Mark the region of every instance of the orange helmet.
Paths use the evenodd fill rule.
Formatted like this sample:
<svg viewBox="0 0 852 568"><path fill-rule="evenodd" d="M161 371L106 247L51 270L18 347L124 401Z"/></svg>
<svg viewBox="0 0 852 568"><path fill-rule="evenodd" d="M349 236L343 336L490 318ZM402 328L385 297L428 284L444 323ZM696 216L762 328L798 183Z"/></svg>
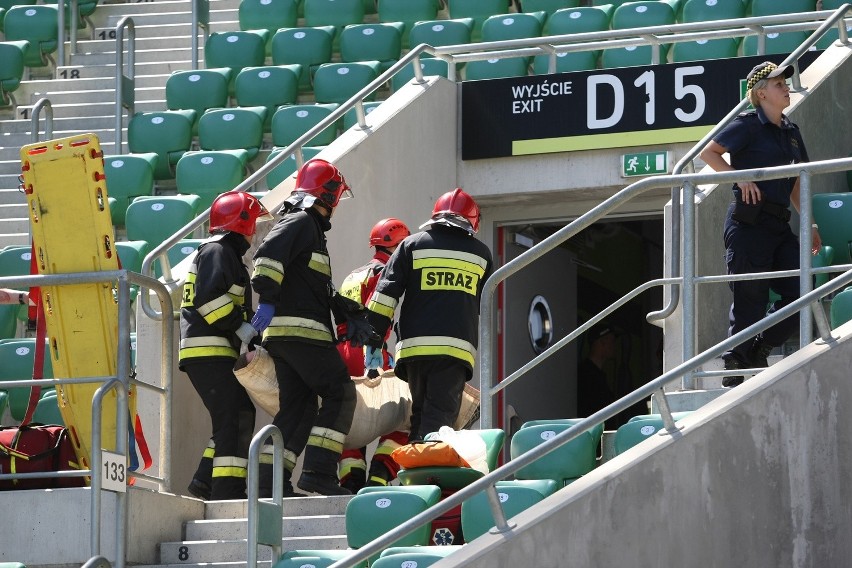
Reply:
<svg viewBox="0 0 852 568"><path fill-rule="evenodd" d="M257 220L271 220L272 216L256 197L248 193L237 191L228 191L216 197L211 206L209 233L217 233L231 231L248 236L254 235Z"/></svg>
<svg viewBox="0 0 852 568"><path fill-rule="evenodd" d="M460 188L457 188L442 195L436 200L431 219L433 221L443 221L451 225L468 230L473 233L478 232L480 217L480 210L474 199Z"/></svg>
<svg viewBox="0 0 852 568"><path fill-rule="evenodd" d="M375 224L370 233L369 246L379 246L387 248L395 246L411 234L407 226L400 220L396 218L387 218L381 220Z"/></svg>
<svg viewBox="0 0 852 568"><path fill-rule="evenodd" d="M343 199L352 197L352 192L345 179L338 169L330 163L322 159L314 159L305 163L298 173L294 193L300 193L314 197L310 200L304 199L304 205L309 207L315 200L319 200L321 204L331 209L337 206L338 202Z"/></svg>

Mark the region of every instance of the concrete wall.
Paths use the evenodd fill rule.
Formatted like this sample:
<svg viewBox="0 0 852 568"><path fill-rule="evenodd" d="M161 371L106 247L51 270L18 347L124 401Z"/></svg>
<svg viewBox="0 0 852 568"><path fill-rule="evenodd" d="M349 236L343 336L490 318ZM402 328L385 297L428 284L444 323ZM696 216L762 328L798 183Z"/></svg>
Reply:
<svg viewBox="0 0 852 568"><path fill-rule="evenodd" d="M677 424L684 426L677 436L656 435L603 465L550 498L512 519L518 527L510 533L480 537L434 567L464 566L470 568L533 566L537 568L635 566L794 568L847 565L852 554L852 541L842 537L852 531L852 490L845 481L852 473L852 417L846 410L852 402L852 388L847 369L852 350L851 323L834 332L843 339L831 345L811 345L723 395Z"/></svg>

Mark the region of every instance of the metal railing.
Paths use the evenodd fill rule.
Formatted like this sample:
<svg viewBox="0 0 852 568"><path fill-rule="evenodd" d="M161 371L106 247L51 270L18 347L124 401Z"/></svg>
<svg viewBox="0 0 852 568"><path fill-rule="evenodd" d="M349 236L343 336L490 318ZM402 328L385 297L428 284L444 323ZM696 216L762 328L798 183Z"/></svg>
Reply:
<svg viewBox="0 0 852 568"><path fill-rule="evenodd" d="M511 476L524 467L564 445L590 429L641 401L653 395L660 407L664 428L659 435L679 436L680 432L668 407L663 389L667 384L680 378L682 374L719 356L726 350L765 330L784 319L812 305L818 305L819 299L847 285L852 283L852 269L803 296L782 309L701 353L572 426L544 443L514 459L453 494L389 532L354 551L344 559L331 564L329 568L343 568L350 567L376 554L424 524L432 521L482 491L486 491L495 523L494 532L503 533L513 530L514 526L507 521L496 488L497 482ZM830 345L836 343L824 314L816 319L820 334L820 342ZM250 563L248 568L254 568Z"/></svg>
<svg viewBox="0 0 852 568"><path fill-rule="evenodd" d="M73 20L69 26L70 34L70 46L71 54L77 54L77 37L78 33L77 26L77 20L79 17L78 0L59 0L56 5L58 13L57 22L57 58L55 63L57 67L66 65L68 62L65 49L65 11L64 9L66 2L69 6L69 12L70 16Z"/></svg>
<svg viewBox="0 0 852 568"><path fill-rule="evenodd" d="M31 125L32 143L38 143L41 139L39 135L39 126L41 115L41 111L45 109L45 140L51 139L53 135L53 121L54 115L52 105L48 98L42 97L34 105L31 112Z"/></svg>
<svg viewBox="0 0 852 568"><path fill-rule="evenodd" d="M435 48L424 44L415 47L377 78L355 94L323 120L278 153L233 189L240 191L248 191L288 158L295 155L298 168L303 164L302 148L315 136L340 119L351 109L355 108L359 128L367 130L366 115L363 106L364 99L387 83L393 76L412 63L417 84L426 83L419 61L421 54L426 53L447 61L449 80L457 80L456 64L472 61L547 54L552 58L551 65L555 65L556 54L583 51L590 51L635 45L658 45L703 39L738 38L751 35L761 36L788 31L827 29L826 22L831 22L838 27L839 41L848 43L844 17L852 15L852 4L845 4L837 10L703 22L552 36L440 47ZM209 207L149 253L143 261L142 274L151 275L153 262L159 257L166 284L174 284L167 253L181 238L204 224L209 217ZM152 316L156 314L143 296L141 304L143 312ZM819 40L816 34L809 39Z"/></svg>
<svg viewBox="0 0 852 568"><path fill-rule="evenodd" d="M125 15L116 26L115 33L116 62L115 99L115 140L114 151L117 155L123 152L122 130L122 123L123 109L128 109L128 115L131 119L135 111L135 23L131 17ZM127 32L127 47L126 52L124 48L125 28ZM125 54L126 54L127 64L125 68Z"/></svg>
<svg viewBox="0 0 852 568"><path fill-rule="evenodd" d="M160 371L162 385L154 385L131 378L130 351L130 285L134 284L147 293L147 289L155 291L164 312L170 312L172 303L166 288L157 280L124 270L59 274L0 277L0 287L17 289L37 287L106 283L115 283L118 312L118 349L115 376L17 380L0 382L0 389L50 385L102 383L93 396L92 407L91 469L19 474L0 474L0 480L45 478L91 477L91 513L90 546L92 555L100 555L102 551L100 539L102 518L101 492L102 484L102 435L101 428L103 413L102 402L108 391L117 390L115 453L128 456L127 439L129 414L128 393L131 385L148 389L160 395L161 422L159 432L160 453L158 457L159 477L132 471L128 476L156 483L161 491L170 491L171 473L168 435L171 431L171 418L173 325L170 319L162 318L162 347L164 354ZM120 494L117 500L116 517L115 567L124 568L127 535L128 507L125 494Z"/></svg>

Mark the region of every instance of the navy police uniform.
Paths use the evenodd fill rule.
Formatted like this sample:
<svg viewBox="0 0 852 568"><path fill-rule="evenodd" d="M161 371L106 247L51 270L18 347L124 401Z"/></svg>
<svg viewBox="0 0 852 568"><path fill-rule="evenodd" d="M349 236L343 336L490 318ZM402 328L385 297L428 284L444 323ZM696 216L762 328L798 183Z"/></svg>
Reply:
<svg viewBox="0 0 852 568"><path fill-rule="evenodd" d="M331 265L324 233L331 228L330 222L313 208L289 210L267 235L255 254L255 266L251 282L260 302L275 305L275 314L269 326L264 330L262 343L274 360L279 390L279 410L272 423L280 429L284 442L285 477L288 481L300 453L305 449L304 469L336 478L337 462L354 415L356 395L355 388L344 362L335 346L334 326L332 320ZM271 468L261 467L261 493L271 489ZM265 447L261 459L271 464L271 447ZM317 396L323 400L318 409ZM343 314L334 314L342 322Z"/></svg>
<svg viewBox="0 0 852 568"><path fill-rule="evenodd" d="M762 194L761 205L749 214L739 215L740 211L750 209L743 206L739 188L735 183L733 190L735 201L731 203L726 216L724 236L728 274L799 269L799 241L790 228L790 196L795 184L796 178L757 181ZM728 150L732 167L738 170L777 166L810 161L798 127L784 115L780 127L768 120L761 108L754 111L742 113L716 136L714 141ZM734 335L766 316L770 287L781 297L769 309L769 313L779 310L799 297L799 283L796 277L731 282L734 299L731 307L729 335ZM798 318L790 317L763 332L762 338L765 345L780 346L795 332ZM739 345L729 352L742 362L749 362L750 341Z"/></svg>
<svg viewBox="0 0 852 568"><path fill-rule="evenodd" d="M471 379L478 341L479 302L483 284L492 273L492 260L489 248L463 229L436 223L426 230L406 238L394 252L368 304L370 322L377 333L384 338L399 302L404 294L397 326L396 374L408 382L412 396L412 410L410 440L417 440L445 425L452 426L458 416L465 382Z"/></svg>
<svg viewBox="0 0 852 568"><path fill-rule="evenodd" d="M244 323L251 319L250 295L246 294L250 276L241 259L250 246L244 236L234 231L213 237L201 245L188 272L181 303L179 365L187 374L211 416L212 436L193 479L198 494L216 500L245 498L248 452L255 422L255 408L249 396L232 372L241 343L235 332Z"/></svg>

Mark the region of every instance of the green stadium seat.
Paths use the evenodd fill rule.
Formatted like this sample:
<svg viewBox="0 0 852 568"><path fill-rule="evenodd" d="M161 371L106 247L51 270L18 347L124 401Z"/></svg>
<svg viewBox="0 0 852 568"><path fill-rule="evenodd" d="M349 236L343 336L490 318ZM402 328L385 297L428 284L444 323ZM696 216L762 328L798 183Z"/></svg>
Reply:
<svg viewBox="0 0 852 568"><path fill-rule="evenodd" d="M438 556L442 558L447 556L461 549L463 545L451 545L431 546L426 547L420 546L393 546L381 551L380 558L392 556L397 556L399 560L405 561L406 558L413 554L422 555L427 554L431 556Z"/></svg>
<svg viewBox="0 0 852 568"><path fill-rule="evenodd" d="M56 6L44 5L22 5L9 8L4 17L4 32L6 41L29 41L29 47L24 57L24 65L33 68L50 66L52 62L50 55L57 50L58 42L58 12Z"/></svg>
<svg viewBox="0 0 852 568"><path fill-rule="evenodd" d="M127 210L126 221L127 240L141 240L147 242L151 250L176 233L198 215L200 198L196 196L163 196L138 198L131 203Z"/></svg>
<svg viewBox="0 0 852 568"><path fill-rule="evenodd" d="M400 58L404 26L403 22L387 22L389 23L355 24L346 26L340 33L340 53L342 62L375 61L380 61L380 72L384 72Z"/></svg>
<svg viewBox="0 0 852 568"><path fill-rule="evenodd" d="M508 4L507 0L447 0L447 6L450 19L467 18L473 18L474 24L472 31L472 41L478 41L479 40L483 23L489 17L495 15L508 13Z"/></svg>
<svg viewBox="0 0 852 568"><path fill-rule="evenodd" d="M741 40L738 38L725 38L714 40L703 40L674 43L671 48L671 57L673 62L695 61L713 59L723 59L737 57Z"/></svg>
<svg viewBox="0 0 852 568"><path fill-rule="evenodd" d="M196 121L203 113L212 108L228 107L229 87L231 76L231 69L223 66L223 68L173 72L167 79L165 90L167 109L172 110L190 109L196 111Z"/></svg>
<svg viewBox="0 0 852 568"><path fill-rule="evenodd" d="M467 467L457 467L431 466L425 467L403 469L398 472L398 477L401 484L407 486L433 484L437 485L443 490L455 490L466 486L484 476L483 472ZM490 472L496 468L498 455L502 449L505 433L500 429L486 429L484 430L472 430L481 436L486 444L486 460Z"/></svg>
<svg viewBox="0 0 852 568"><path fill-rule="evenodd" d="M199 118L198 129L198 139L199 147L203 150L232 150L243 149L248 152L247 162L251 163L258 154L263 142L263 127L267 112L266 107L260 106L220 109L211 109Z"/></svg>
<svg viewBox="0 0 852 568"><path fill-rule="evenodd" d="M681 19L684 23L710 21L729 19L735 19L745 17L746 6L743 0L687 0L683 5L681 11Z"/></svg>
<svg viewBox="0 0 852 568"><path fill-rule="evenodd" d="M474 22L473 18L460 18L456 19L424 21L417 22L412 26L409 37L409 45L413 47L424 43L433 47L438 47L452 45L461 45L470 43ZM420 57L433 57L424 52Z"/></svg>
<svg viewBox="0 0 852 568"><path fill-rule="evenodd" d="M564 419L540 419L527 421L522 424L521 427L522 428L552 424L572 426L585 419L583 418L568 418ZM593 437L599 438L602 436L604 429L604 424L601 423L589 429L589 431Z"/></svg>
<svg viewBox="0 0 852 568"><path fill-rule="evenodd" d="M305 25L311 27L333 25L338 31L347 25L361 23L363 22L365 13L363 0L303 0Z"/></svg>
<svg viewBox="0 0 852 568"><path fill-rule="evenodd" d="M430 58L421 57L419 63L421 69L424 76L433 76L437 75L447 78L449 70L448 64L445 60L429 57ZM413 66L415 62L412 62L397 73L391 79L392 90L395 92L410 81L415 77Z"/></svg>
<svg viewBox="0 0 852 568"><path fill-rule="evenodd" d="M357 125L357 113L354 107L345 113L342 121L343 127L343 132L354 126ZM373 102L363 103L365 115L368 115L383 102L381 101L375 101Z"/></svg>
<svg viewBox="0 0 852 568"><path fill-rule="evenodd" d="M35 338L9 339L0 343L0 359L3 363L0 367L0 381L28 380L32 379L35 354ZM25 416L29 401L31 387L15 387L6 389L9 396L9 409L13 420L21 421ZM53 379L51 358L46 348L43 369L43 379ZM50 383L46 382L44 386L54 386Z"/></svg>
<svg viewBox="0 0 852 568"><path fill-rule="evenodd" d="M232 190L245 179L248 151L241 149L235 150L199 151L188 152L181 157L176 167L176 177L177 193L187 195L197 195L200 199L199 210L204 210L211 206L214 199L221 193Z"/></svg>
<svg viewBox="0 0 852 568"><path fill-rule="evenodd" d="M156 153L158 157L154 174L154 180L174 179L174 167L179 159L191 147L193 126L196 115L195 110L177 110L153 112L137 113L129 121L127 139L130 152L135 154L144 153Z"/></svg>
<svg viewBox="0 0 852 568"><path fill-rule="evenodd" d="M197 249L206 239L198 239L186 238L179 241L168 250L167 255L171 267L174 267L188 257L195 253ZM155 277L159 278L163 272L161 264L158 259L153 265Z"/></svg>
<svg viewBox="0 0 852 568"><path fill-rule="evenodd" d="M335 103L329 104L306 104L292 105L279 108L273 117L272 124L272 141L274 146L282 148L288 146L305 133L330 115L339 105ZM324 146L329 144L338 136L339 120L314 137L308 144L312 146Z"/></svg>
<svg viewBox="0 0 852 568"><path fill-rule="evenodd" d="M852 193L824 193L813 195L812 200L813 221L819 225L819 230L823 245L832 246L834 253L833 265L852 263L852 258L850 254L852 247Z"/></svg>
<svg viewBox="0 0 852 568"><path fill-rule="evenodd" d="M301 65L300 86L304 89L310 89L314 72L321 64L330 62L332 58L335 30L334 26L322 26L320 27L308 27L279 29L272 38L271 53L273 65L281 65L296 64Z"/></svg>
<svg viewBox="0 0 852 568"><path fill-rule="evenodd" d="M657 413L647 414L636 415L630 418L627 422L634 422L643 420L654 419L662 421L661 415ZM677 411L672 413L672 419L676 422L681 420L692 414L693 411Z"/></svg>
<svg viewBox="0 0 852 568"><path fill-rule="evenodd" d="M581 3L580 0L521 0L521 11L526 13L530 12L543 11L549 16L561 9L579 7Z"/></svg>
<svg viewBox="0 0 852 568"><path fill-rule="evenodd" d="M263 106L267 110L263 128L266 133L270 130L272 117L279 106L294 104L298 100L299 82L303 66L296 64L244 68L238 75L235 82L235 97L238 105L242 107L251 106Z"/></svg>
<svg viewBox="0 0 852 568"><path fill-rule="evenodd" d="M76 20L78 29L84 29L88 23L92 28L92 39L94 39L94 24L90 21L87 22L88 18L95 10L98 4L98 0L78 0L77 13ZM66 29L70 29L71 23L73 19L70 13L70 2L64 4L65 6L65 25ZM57 0L44 0L44 4L54 5L58 4Z"/></svg>
<svg viewBox="0 0 852 568"><path fill-rule="evenodd" d="M346 533L349 546L356 549L363 546L438 503L441 497L441 488L435 485L371 487L364 487L348 502L346 510ZM427 523L392 544L402 546L429 545L432 527ZM379 555L377 554L367 562L373 562Z"/></svg>
<svg viewBox="0 0 852 568"><path fill-rule="evenodd" d="M400 555L393 555L385 557L380 557L370 564L371 568L406 568L410 567L425 568L434 564L441 560L447 556L435 552L427 551L430 549L447 548L444 546L423 546L421 552L408 554L403 557Z"/></svg>
<svg viewBox="0 0 852 568"><path fill-rule="evenodd" d="M493 59L477 61L470 61L465 65L464 74L465 80L479 80L523 76L528 74L530 63L530 58L526 57L512 57L514 58Z"/></svg>
<svg viewBox="0 0 852 568"><path fill-rule="evenodd" d="M267 186L270 190L274 188L288 177L297 171L298 167L295 156L295 154L290 154L282 163L277 166L267 175L266 180ZM307 146L302 148L303 161L307 161L317 155L324 147L311 147ZM284 148L273 148L266 160L268 162L276 155L281 152Z"/></svg>
<svg viewBox="0 0 852 568"><path fill-rule="evenodd" d="M614 440L614 451L615 455L619 455L643 441L664 428L663 420L658 416L649 416L632 419L618 428Z"/></svg>
<svg viewBox="0 0 852 568"><path fill-rule="evenodd" d="M609 30L613 9L609 7L585 7L559 9L551 15L545 23L543 35L564 35ZM597 69L601 50L557 54L556 65L556 72L567 72ZM533 72L538 75L548 73L550 58L547 54L534 57Z"/></svg>
<svg viewBox="0 0 852 568"><path fill-rule="evenodd" d="M742 51L744 56L768 54L787 54L793 51L809 37L809 32L803 31L799 32L771 33L766 34L765 45L765 49L763 53L759 53L759 43L758 36L751 35L744 38Z"/></svg>
<svg viewBox="0 0 852 568"><path fill-rule="evenodd" d="M296 27L298 19L298 9L299 0L240 0L238 12L239 28L244 31L265 29L269 32L267 42L271 39L278 29Z"/></svg>
<svg viewBox="0 0 852 568"><path fill-rule="evenodd" d="M748 5L748 14L752 16L761 16L814 11L816 6L816 0L749 0Z"/></svg>
<svg viewBox="0 0 852 568"><path fill-rule="evenodd" d="M154 195L154 174L157 165L158 155L154 153L139 153L108 156L104 156L104 170L106 178L108 196L116 201L110 201L112 225L124 227L126 209L136 197Z"/></svg>
<svg viewBox="0 0 852 568"><path fill-rule="evenodd" d="M607 7L616 8L625 3L633 1L634 0L591 0L590 6L595 7Z"/></svg>
<svg viewBox="0 0 852 568"><path fill-rule="evenodd" d="M414 23L420 21L434 20L438 18L438 11L441 6L440 0L378 0L378 18L380 22L402 22L404 26L402 41L404 47L408 47L408 37Z"/></svg>
<svg viewBox="0 0 852 568"><path fill-rule="evenodd" d="M834 257L834 250L832 246L823 245L817 254L812 256L812 267L827 267L832 265ZM820 286L828 282L830 278L828 273L814 274L814 287Z"/></svg>
<svg viewBox="0 0 852 568"><path fill-rule="evenodd" d="M355 94L378 77L380 65L379 61L360 61L362 62L339 63L327 63L320 66L314 76L314 90L315 100L319 103L343 103L349 100ZM373 101L377 95L375 91L364 99Z"/></svg>
<svg viewBox="0 0 852 568"><path fill-rule="evenodd" d="M549 479L527 480L501 481L496 483L496 488L506 519L510 519L556 492L558 488L556 481ZM483 491L469 498L462 503L461 512L462 532L464 536L465 542L470 542L489 531L495 524L487 494Z"/></svg>
<svg viewBox="0 0 852 568"><path fill-rule="evenodd" d="M547 14L543 11L536 12L501 14L488 17L483 23L481 33L484 42L537 37L541 36L544 21Z"/></svg>
<svg viewBox="0 0 852 568"><path fill-rule="evenodd" d="M266 50L266 44L271 32L267 30L252 30L212 33L206 41L204 48L205 67L209 69L214 68L230 68L231 72L229 84L229 93L233 94L234 81L239 72L244 68L261 66L265 64Z"/></svg>
<svg viewBox="0 0 852 568"><path fill-rule="evenodd" d="M148 243L144 241L117 241L115 244L116 249L122 268L133 272L140 273L144 259L150 250ZM132 303L138 294L138 286L130 285L130 299Z"/></svg>
<svg viewBox="0 0 852 568"><path fill-rule="evenodd" d="M33 414L32 422L42 424L65 425L59 409L57 395L55 389L50 389L40 397Z"/></svg>
<svg viewBox="0 0 852 568"><path fill-rule="evenodd" d="M600 429L594 428L584 432L569 442L516 472L516 479L553 479L560 485L566 485L592 470L596 465L597 452L600 445ZM562 432L572 427L570 423L547 423L520 428L511 438L510 451L512 460L551 439Z"/></svg>
<svg viewBox="0 0 852 568"><path fill-rule="evenodd" d="M0 42L0 108L10 108L14 109L16 106L16 101L13 94L19 87L24 74L24 61L26 53L29 49L29 41L16 41Z"/></svg>
<svg viewBox="0 0 852 568"><path fill-rule="evenodd" d="M17 334L18 318L18 306L12 305L0 305L0 340L15 338Z"/></svg>
<svg viewBox="0 0 852 568"><path fill-rule="evenodd" d="M8 246L0 250L0 277L29 275L31 272L30 267L32 251L31 246ZM0 307L5 324L0 324L0 339L14 337L15 335L18 321L28 321L28 307L19 305L6 305Z"/></svg>
<svg viewBox="0 0 852 568"><path fill-rule="evenodd" d="M309 567L318 568L326 568L351 554L352 550L293 550L285 552L279 561L274 564L273 568L305 568ZM364 561L357 564L352 568L366 568L367 563Z"/></svg>
<svg viewBox="0 0 852 568"><path fill-rule="evenodd" d="M674 24L676 20L676 11L668 2L653 0L645 0L621 5L614 10L611 22L611 29L617 30ZM631 66L648 65L652 63L652 47L647 45L622 48L612 48L604 50L601 59L601 67L606 68L627 67ZM660 45L660 63L665 63L669 45Z"/></svg>
<svg viewBox="0 0 852 568"><path fill-rule="evenodd" d="M852 319L852 287L848 287L836 295L832 300L830 311L830 320L831 328L835 329Z"/></svg>

